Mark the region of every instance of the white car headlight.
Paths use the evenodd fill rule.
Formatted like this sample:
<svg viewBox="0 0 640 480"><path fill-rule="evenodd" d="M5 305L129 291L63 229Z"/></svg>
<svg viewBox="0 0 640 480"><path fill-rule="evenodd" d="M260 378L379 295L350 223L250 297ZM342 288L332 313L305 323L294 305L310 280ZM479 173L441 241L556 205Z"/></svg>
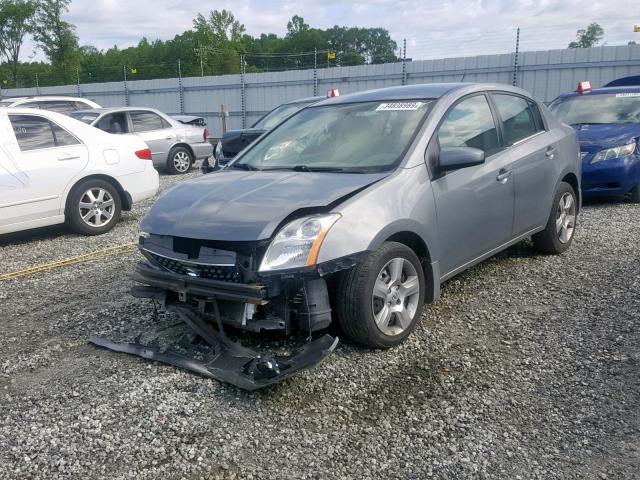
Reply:
<svg viewBox="0 0 640 480"><path fill-rule="evenodd" d="M636 148L636 142L604 150L597 153L591 161L591 163L595 163L603 161L610 160L628 155L633 154Z"/></svg>
<svg viewBox="0 0 640 480"><path fill-rule="evenodd" d="M340 217L340 214L327 214L325 215L314 215L298 219L289 223L280 230L269 246L262 261L259 271L264 272L296 268L315 265L321 245L328 231Z"/></svg>

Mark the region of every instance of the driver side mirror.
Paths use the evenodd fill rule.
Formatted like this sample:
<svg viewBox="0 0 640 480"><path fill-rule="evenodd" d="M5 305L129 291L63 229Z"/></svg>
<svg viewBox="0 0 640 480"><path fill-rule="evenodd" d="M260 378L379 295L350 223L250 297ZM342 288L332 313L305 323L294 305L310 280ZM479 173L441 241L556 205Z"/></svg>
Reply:
<svg viewBox="0 0 640 480"><path fill-rule="evenodd" d="M485 159L485 152L479 149L470 147L453 147L442 149L438 157L438 168L442 171L453 170L483 164Z"/></svg>

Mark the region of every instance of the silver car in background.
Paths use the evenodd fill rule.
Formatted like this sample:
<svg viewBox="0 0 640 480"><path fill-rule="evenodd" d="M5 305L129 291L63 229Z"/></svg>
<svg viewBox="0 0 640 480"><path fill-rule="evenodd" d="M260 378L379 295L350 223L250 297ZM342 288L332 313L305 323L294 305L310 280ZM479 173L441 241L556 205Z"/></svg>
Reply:
<svg viewBox="0 0 640 480"><path fill-rule="evenodd" d="M69 114L74 118L111 134L134 134L144 140L151 150L153 163L156 168L165 170L172 174L183 174L189 171L195 161L208 158L213 155L213 146L207 141L208 133L205 127L201 125L185 124L155 109L136 107L115 107L79 111Z"/></svg>

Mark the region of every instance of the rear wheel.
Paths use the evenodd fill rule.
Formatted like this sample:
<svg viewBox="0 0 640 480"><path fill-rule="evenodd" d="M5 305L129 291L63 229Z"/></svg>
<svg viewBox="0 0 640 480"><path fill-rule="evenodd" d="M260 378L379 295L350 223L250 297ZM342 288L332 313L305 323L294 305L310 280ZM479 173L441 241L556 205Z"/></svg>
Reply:
<svg viewBox="0 0 640 480"><path fill-rule="evenodd" d="M78 233L85 235L96 235L104 233L112 229L119 219L121 212L121 199L117 189L111 183L97 179L91 179L78 184L73 190L69 198L66 215L69 227Z"/></svg>
<svg viewBox="0 0 640 480"><path fill-rule="evenodd" d="M339 322L345 334L354 341L369 346L379 348L388 348L399 344L407 338L418 323L421 316L425 293L425 278L420 261L414 252L405 245L394 242L387 242L378 250L374 252L349 271L344 273L339 283L336 298L336 309Z"/></svg>
<svg viewBox="0 0 640 480"><path fill-rule="evenodd" d="M545 229L532 237L533 242L536 249L544 253L557 254L564 252L570 247L573 239L577 222L577 196L572 186L565 182L561 182L558 187L555 194L552 208Z"/></svg>
<svg viewBox="0 0 640 480"><path fill-rule="evenodd" d="M175 175L178 174L184 174L189 171L193 163L193 156L187 148L178 146L171 149L168 157L167 168L168 172Z"/></svg>

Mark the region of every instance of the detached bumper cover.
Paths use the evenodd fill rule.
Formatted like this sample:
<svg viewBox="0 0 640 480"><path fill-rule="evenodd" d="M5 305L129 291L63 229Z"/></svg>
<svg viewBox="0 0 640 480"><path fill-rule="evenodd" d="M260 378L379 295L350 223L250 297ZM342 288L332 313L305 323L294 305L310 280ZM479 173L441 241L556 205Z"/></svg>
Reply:
<svg viewBox="0 0 640 480"><path fill-rule="evenodd" d="M211 345L212 353L206 358L202 360L170 351L163 351L140 344L118 343L96 336L91 336L89 340L92 344L118 352L125 353L168 364L194 372L206 377L229 383L248 391L254 391L280 382L303 370L313 367L322 361L333 352L338 342L337 338L326 335L306 344L299 350L288 356L264 356L229 340L222 330L217 330L210 324L204 321L188 308L174 306L170 308L201 337Z"/></svg>

